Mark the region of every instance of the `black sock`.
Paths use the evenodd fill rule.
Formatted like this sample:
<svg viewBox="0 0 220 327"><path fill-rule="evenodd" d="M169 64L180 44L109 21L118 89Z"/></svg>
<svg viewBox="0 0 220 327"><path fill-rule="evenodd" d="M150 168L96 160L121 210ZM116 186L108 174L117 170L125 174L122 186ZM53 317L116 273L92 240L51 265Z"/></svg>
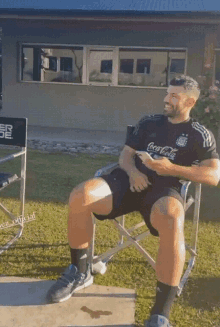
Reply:
<svg viewBox="0 0 220 327"><path fill-rule="evenodd" d="M178 290L178 286L170 286L166 284L164 284L158 281L157 283L156 296L156 301L154 306L151 311L151 315L156 314L162 315L169 319L170 310L176 296Z"/></svg>
<svg viewBox="0 0 220 327"><path fill-rule="evenodd" d="M71 263L76 266L79 272L81 273L85 273L87 270L87 264L89 260L89 248L85 249L74 249L70 248L71 256Z"/></svg>

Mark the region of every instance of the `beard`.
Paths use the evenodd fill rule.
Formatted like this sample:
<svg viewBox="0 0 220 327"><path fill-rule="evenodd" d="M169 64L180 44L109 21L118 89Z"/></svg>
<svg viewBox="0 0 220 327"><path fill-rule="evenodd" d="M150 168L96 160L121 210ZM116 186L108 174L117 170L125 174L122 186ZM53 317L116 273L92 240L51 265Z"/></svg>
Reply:
<svg viewBox="0 0 220 327"><path fill-rule="evenodd" d="M165 103L164 110L164 115L165 115L170 118L174 118L179 117L179 106L168 105L167 103L167 106L170 106L168 107L167 108Z"/></svg>

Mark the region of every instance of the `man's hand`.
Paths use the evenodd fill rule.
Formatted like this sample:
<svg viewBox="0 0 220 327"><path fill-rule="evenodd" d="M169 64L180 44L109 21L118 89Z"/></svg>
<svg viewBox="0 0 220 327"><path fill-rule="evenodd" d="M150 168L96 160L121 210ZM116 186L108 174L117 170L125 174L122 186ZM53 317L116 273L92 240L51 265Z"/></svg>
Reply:
<svg viewBox="0 0 220 327"><path fill-rule="evenodd" d="M140 170L135 169L131 171L129 175L130 189L133 192L138 191L136 192L140 192L149 187L147 186L152 184L149 181L147 176L139 171Z"/></svg>
<svg viewBox="0 0 220 327"><path fill-rule="evenodd" d="M153 161L147 160L144 163L148 168L154 170L158 175L165 176L174 176L175 172L173 168L174 168L174 164L167 158L166 157L163 157L155 159Z"/></svg>
<svg viewBox="0 0 220 327"><path fill-rule="evenodd" d="M134 158L136 153L136 150L125 145L125 146L120 155L119 160L119 164L122 169L128 174L129 178L130 186L130 190L133 192L140 192L147 188L150 183L147 176L139 171L136 167Z"/></svg>

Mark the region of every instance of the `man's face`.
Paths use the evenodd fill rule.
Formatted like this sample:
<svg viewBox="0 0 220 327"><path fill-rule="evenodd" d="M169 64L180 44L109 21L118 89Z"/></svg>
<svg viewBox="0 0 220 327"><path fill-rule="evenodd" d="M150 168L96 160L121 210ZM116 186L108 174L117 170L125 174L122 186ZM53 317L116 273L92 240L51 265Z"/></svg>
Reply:
<svg viewBox="0 0 220 327"><path fill-rule="evenodd" d="M167 116L171 118L175 118L180 116L185 112L187 108L186 105L186 101L188 97L185 90L183 86L169 86L167 90L167 94L164 99L164 114Z"/></svg>

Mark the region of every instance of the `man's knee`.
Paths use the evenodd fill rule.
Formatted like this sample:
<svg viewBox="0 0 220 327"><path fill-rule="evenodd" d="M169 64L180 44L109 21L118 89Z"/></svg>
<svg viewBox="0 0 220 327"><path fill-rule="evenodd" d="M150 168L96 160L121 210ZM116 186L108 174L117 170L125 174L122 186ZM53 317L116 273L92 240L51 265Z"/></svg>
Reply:
<svg viewBox="0 0 220 327"><path fill-rule="evenodd" d="M85 181L76 186L72 191L69 198L69 204L71 205L76 200L81 202L82 206L85 206L91 203L95 189L96 189L98 184L96 179L92 179Z"/></svg>
<svg viewBox="0 0 220 327"><path fill-rule="evenodd" d="M167 232L165 231L183 230L184 220L184 210L182 205L180 201L173 197L165 196L156 201L153 206L151 212L150 220L153 227L160 233L164 231Z"/></svg>
<svg viewBox="0 0 220 327"><path fill-rule="evenodd" d="M97 208L99 209L103 207L104 212L107 211L107 214L112 208L112 193L109 186L108 185L103 179L99 178L93 178L82 183L75 187L71 193L69 199L69 207L74 206L77 201L77 204L85 208L89 208L90 210L95 212ZM108 209L109 206L109 211Z"/></svg>
<svg viewBox="0 0 220 327"><path fill-rule="evenodd" d="M81 202L81 204L83 203L84 195L86 192L86 183L88 182L83 182L81 183L75 187L73 189L70 194L69 199L69 206L74 205L74 204L76 200Z"/></svg>

